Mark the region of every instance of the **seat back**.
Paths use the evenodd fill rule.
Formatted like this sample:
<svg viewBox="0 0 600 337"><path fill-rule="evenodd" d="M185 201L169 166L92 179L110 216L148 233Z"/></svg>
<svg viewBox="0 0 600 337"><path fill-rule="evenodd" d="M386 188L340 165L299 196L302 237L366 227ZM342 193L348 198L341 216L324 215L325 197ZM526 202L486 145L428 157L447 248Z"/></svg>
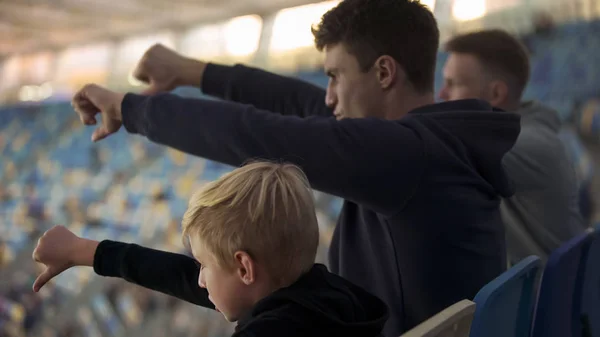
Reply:
<svg viewBox="0 0 600 337"><path fill-rule="evenodd" d="M477 305L470 333L470 337L529 337L533 319L537 286L537 277L541 267L541 259L536 256L529 256L505 272L482 288L475 297L474 301Z"/></svg>
<svg viewBox="0 0 600 337"><path fill-rule="evenodd" d="M532 337L578 337L582 335L581 312L581 301L586 257L593 237L591 231L577 236L563 244L550 255L542 277L535 315Z"/></svg>
<svg viewBox="0 0 600 337"><path fill-rule="evenodd" d="M597 224L589 250L584 275L582 301L582 320L584 336L600 337L600 224Z"/></svg>
<svg viewBox="0 0 600 337"><path fill-rule="evenodd" d="M473 316L475 309L475 303L468 300L462 300L447 308L402 335L401 337L468 337Z"/></svg>

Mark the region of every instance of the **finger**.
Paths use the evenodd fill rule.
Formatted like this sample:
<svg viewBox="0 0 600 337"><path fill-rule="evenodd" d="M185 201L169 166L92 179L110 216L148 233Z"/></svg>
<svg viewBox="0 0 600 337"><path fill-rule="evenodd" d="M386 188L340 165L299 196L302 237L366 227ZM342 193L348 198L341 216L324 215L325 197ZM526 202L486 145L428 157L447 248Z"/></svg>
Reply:
<svg viewBox="0 0 600 337"><path fill-rule="evenodd" d="M32 255L32 259L36 262L40 262L39 254L38 249L38 248L36 247L33 252ZM39 247L39 243L38 241L38 245Z"/></svg>
<svg viewBox="0 0 600 337"><path fill-rule="evenodd" d="M96 112L90 112L90 109L86 109L80 106L76 106L74 109L75 111L78 115L82 124L87 125L96 125L97 123L95 116Z"/></svg>
<svg viewBox="0 0 600 337"><path fill-rule="evenodd" d="M92 135L91 139L94 143L95 142L99 141L105 138L111 134L104 126L101 126L97 128Z"/></svg>
<svg viewBox="0 0 600 337"><path fill-rule="evenodd" d="M98 113L97 109L91 102L87 101L82 101L75 104L74 108L76 112L79 116L82 124L87 125L95 125L97 122L95 118L95 114Z"/></svg>
<svg viewBox="0 0 600 337"><path fill-rule="evenodd" d="M38 276L34 282L33 287L33 291L38 293L40 289L57 274L55 272L52 268L48 267Z"/></svg>
<svg viewBox="0 0 600 337"><path fill-rule="evenodd" d="M98 111L97 107L93 103L86 95L86 89L90 86L86 86L75 94L71 102L71 104L76 112L80 118L81 122L85 125L92 125L96 124L95 115Z"/></svg>

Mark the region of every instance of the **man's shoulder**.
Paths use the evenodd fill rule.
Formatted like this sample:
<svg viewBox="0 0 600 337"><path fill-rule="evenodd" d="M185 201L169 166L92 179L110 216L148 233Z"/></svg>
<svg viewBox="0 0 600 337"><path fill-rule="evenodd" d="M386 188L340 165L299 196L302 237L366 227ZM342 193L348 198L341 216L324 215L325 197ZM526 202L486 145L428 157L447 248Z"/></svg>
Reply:
<svg viewBox="0 0 600 337"><path fill-rule="evenodd" d="M543 126L532 124L534 125L524 125L511 152L536 157L549 157L560 159L567 156L564 143L556 132L549 130Z"/></svg>

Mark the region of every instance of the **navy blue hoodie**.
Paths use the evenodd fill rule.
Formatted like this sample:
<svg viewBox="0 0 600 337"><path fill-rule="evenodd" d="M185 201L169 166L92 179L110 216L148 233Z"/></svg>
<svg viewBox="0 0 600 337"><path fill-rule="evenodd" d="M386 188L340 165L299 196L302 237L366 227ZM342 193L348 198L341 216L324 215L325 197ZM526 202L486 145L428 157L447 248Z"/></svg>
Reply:
<svg viewBox="0 0 600 337"><path fill-rule="evenodd" d="M237 166L251 159L285 160L302 166L313 188L346 199L330 247L330 269L381 298L390 308L390 318L384 330L386 337L397 336L457 301L473 297L481 287L505 270L505 237L499 210L500 197L509 197L512 192L501 164L502 157L514 144L520 129L518 115L493 110L489 104L476 100L463 100L420 107L399 120L391 121L371 118L335 120L324 102L325 90L304 82L242 66L229 67L208 65L201 85L205 93L239 103L181 98L167 93L149 97L127 94L122 104L123 122L128 132L140 134L155 142L167 145L194 155ZM165 282L159 290L183 286ZM193 295L181 293L180 298L193 301ZM180 282L197 283L194 278ZM149 281L142 276L141 285Z"/></svg>
<svg viewBox="0 0 600 337"><path fill-rule="evenodd" d="M326 266L315 264L310 270L289 286L275 291L255 304L252 310L238 321L233 337L330 337L334 336L355 337L381 337L381 333L388 316L388 310L383 301L344 279L327 271ZM120 277L136 283L141 276L147 279L152 278L154 282L145 285L155 290L165 290L164 284L170 283L172 292L166 292L176 296L182 292L187 292L187 299L193 299L194 303L214 310L214 306L209 300L207 290L199 287L197 282L188 289L177 289L178 285L186 284L187 280L198 279L198 270L195 261L184 255L168 253L143 247L137 245L105 240L99 244L94 257L94 270L101 276ZM157 275L155 265L161 265L168 269Z"/></svg>

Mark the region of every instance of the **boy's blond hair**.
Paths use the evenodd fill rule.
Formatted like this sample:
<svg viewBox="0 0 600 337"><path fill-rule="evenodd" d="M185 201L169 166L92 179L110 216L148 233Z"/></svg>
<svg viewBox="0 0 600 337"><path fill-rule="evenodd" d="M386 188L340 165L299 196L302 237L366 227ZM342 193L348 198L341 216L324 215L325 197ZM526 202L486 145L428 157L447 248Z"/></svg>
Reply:
<svg viewBox="0 0 600 337"><path fill-rule="evenodd" d="M192 234L204 245L203 249L211 254L219 265L225 268L232 268L234 264L234 252L245 251L256 261L264 265L272 280L282 286L291 283L314 264L319 240L318 226L315 212L313 195L306 177L300 168L293 165L268 162L254 162L239 168L223 176L192 196L182 222L184 243Z"/></svg>

